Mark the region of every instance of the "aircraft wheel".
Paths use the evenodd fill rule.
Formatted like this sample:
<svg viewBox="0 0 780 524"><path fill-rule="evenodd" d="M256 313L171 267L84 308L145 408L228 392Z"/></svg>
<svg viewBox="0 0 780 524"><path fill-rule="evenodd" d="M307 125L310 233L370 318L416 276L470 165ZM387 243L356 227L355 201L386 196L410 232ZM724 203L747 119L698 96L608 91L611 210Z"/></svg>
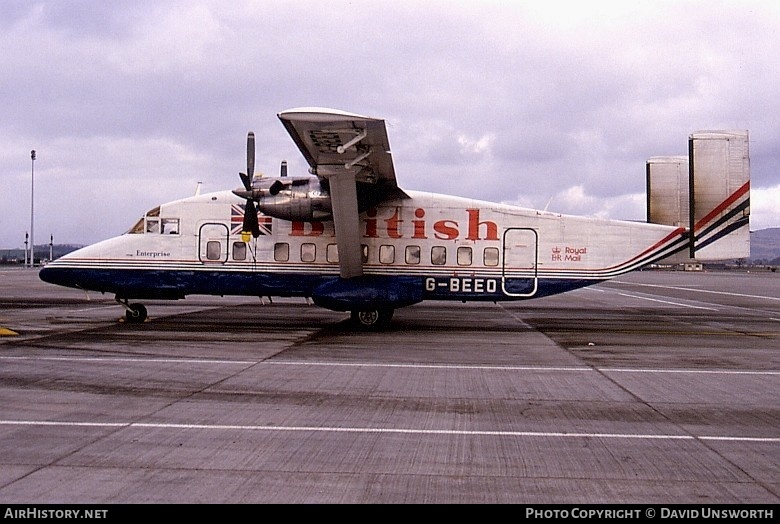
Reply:
<svg viewBox="0 0 780 524"><path fill-rule="evenodd" d="M362 329L373 330L381 329L387 326L392 318L394 311L391 309L379 309L381 310L351 311L351 319L354 324Z"/></svg>
<svg viewBox="0 0 780 524"><path fill-rule="evenodd" d="M143 323L147 319L148 313L146 308L143 304L135 303L133 304L129 304L125 314L127 322L132 323Z"/></svg>

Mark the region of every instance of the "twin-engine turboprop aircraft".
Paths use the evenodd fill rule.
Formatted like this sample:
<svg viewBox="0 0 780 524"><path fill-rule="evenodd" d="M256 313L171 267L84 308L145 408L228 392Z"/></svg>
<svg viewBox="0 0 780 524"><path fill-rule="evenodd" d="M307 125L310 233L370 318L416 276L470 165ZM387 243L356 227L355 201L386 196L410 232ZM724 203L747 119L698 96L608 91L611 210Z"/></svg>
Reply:
<svg viewBox="0 0 780 524"><path fill-rule="evenodd" d="M145 307L133 299L181 299L190 294L301 297L334 311L349 311L358 326L377 328L387 324L396 309L426 300L497 301L530 299L565 292L600 282L681 252L692 258L700 248L727 240L725 235L748 230L749 180L733 184L730 173L715 170L715 184L727 188L722 196L711 197L708 183L681 196L678 184L663 184L671 200L690 202L690 210L678 210L668 224L640 223L571 216L449 196L402 190L397 185L384 120L329 109L300 107L277 114L306 159L314 176L287 176L285 163L280 177L254 176L254 136L250 131L247 150L247 173L239 174L243 184L239 189L199 195L161 205L147 212L127 233L75 251L47 265L39 274L45 282L113 294L126 309L127 322L142 322L148 318ZM747 166L747 136L740 134L712 134L726 146L726 155L704 148L707 159L728 167L742 154L742 166ZM744 257L744 242L739 242L726 258ZM734 138L744 138L744 155L727 144ZM663 198L664 189L653 188L653 199ZM699 194L707 193L709 199L697 200ZM690 188L696 185L691 171Z"/></svg>

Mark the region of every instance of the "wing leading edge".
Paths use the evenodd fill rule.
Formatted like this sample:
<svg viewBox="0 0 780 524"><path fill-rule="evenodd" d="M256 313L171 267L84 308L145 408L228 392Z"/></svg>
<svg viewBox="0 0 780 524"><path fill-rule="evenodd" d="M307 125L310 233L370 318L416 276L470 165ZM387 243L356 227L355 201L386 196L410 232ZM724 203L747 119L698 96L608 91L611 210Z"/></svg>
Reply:
<svg viewBox="0 0 780 524"><path fill-rule="evenodd" d="M296 108L279 113L278 117L302 153L314 174L328 182L342 279L363 275L361 241L359 229L359 211L392 196L404 196L397 185L384 120L359 115L331 109L319 108Z"/></svg>

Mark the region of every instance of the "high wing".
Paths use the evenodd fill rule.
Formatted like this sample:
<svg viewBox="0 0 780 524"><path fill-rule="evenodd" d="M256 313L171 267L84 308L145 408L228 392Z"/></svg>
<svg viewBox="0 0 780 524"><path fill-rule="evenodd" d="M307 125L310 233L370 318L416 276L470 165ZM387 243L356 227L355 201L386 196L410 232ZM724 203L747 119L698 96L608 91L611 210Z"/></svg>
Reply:
<svg viewBox="0 0 780 524"><path fill-rule="evenodd" d="M297 108L281 112L277 115L307 161L312 172L322 179L326 180L329 187L339 260L341 277L349 279L363 274L361 239L359 227L359 212L392 196L405 196L397 185L384 120L323 108Z"/></svg>

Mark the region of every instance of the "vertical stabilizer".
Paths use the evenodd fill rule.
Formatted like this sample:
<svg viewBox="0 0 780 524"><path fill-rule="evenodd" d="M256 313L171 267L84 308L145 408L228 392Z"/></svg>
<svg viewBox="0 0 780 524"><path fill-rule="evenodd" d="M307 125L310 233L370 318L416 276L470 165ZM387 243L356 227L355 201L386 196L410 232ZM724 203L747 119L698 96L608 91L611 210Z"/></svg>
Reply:
<svg viewBox="0 0 780 524"><path fill-rule="evenodd" d="M749 257L749 159L747 131L703 131L689 135L689 156L659 156L648 159L646 164L647 186L647 222L688 228L690 241L687 249L664 260L660 263L689 263L720 260L730 260Z"/></svg>
<svg viewBox="0 0 780 524"><path fill-rule="evenodd" d="M750 256L749 233L749 156L747 131L703 131L692 134L689 138L690 229L693 233L690 249L690 255L700 261L745 258Z"/></svg>
<svg viewBox="0 0 780 524"><path fill-rule="evenodd" d="M687 156L662 156L649 158L646 163L647 185L647 222L680 227L689 227L689 161Z"/></svg>

